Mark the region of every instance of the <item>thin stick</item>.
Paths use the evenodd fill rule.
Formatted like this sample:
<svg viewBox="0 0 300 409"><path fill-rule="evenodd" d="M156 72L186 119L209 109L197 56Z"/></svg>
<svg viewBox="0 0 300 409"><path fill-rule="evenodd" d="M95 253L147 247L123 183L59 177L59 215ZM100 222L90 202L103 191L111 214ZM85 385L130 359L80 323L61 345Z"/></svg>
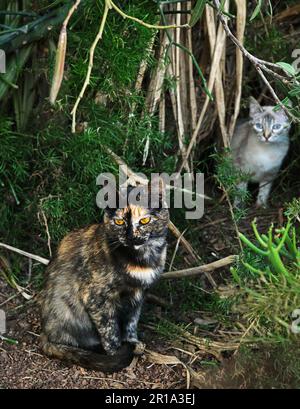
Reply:
<svg viewBox="0 0 300 409"><path fill-rule="evenodd" d="M146 105L147 111L151 116L155 113L158 102L160 101L163 87L163 83L165 75L166 69L166 64L165 60L166 54L166 50L169 44L169 40L167 36L163 33L164 34L162 38L160 47L157 67L150 81L145 105Z"/></svg>
<svg viewBox="0 0 300 409"><path fill-rule="evenodd" d="M181 239L185 233L187 229L185 229L181 234L179 238L177 240L176 244L171 260L169 267L169 271L173 270L172 269L173 263L175 259L178 249Z"/></svg>
<svg viewBox="0 0 300 409"><path fill-rule="evenodd" d="M146 301L153 304L156 304L163 307L170 307L170 303L169 303L162 298L155 295L151 293L147 293L146 296Z"/></svg>
<svg viewBox="0 0 300 409"><path fill-rule="evenodd" d="M180 242L186 250L192 257L194 260L195 261L199 261L200 259L196 252L190 244L182 235L178 228L177 228L170 220L168 228L176 238L179 239L180 237Z"/></svg>
<svg viewBox="0 0 300 409"><path fill-rule="evenodd" d="M139 71L137 77L135 85L135 90L136 92L140 92L144 78L146 70L148 66L148 60L153 51L153 48L157 32L154 32L150 41L148 44L146 54L140 65ZM134 111L134 109L131 110ZM135 103L134 106L136 105Z"/></svg>
<svg viewBox="0 0 300 409"><path fill-rule="evenodd" d="M171 87L170 86L169 91L171 102L172 108L175 122L177 123L178 122L177 117L176 98L175 93L173 87ZM170 77L170 78L174 78L174 74L172 64L173 66L173 57L172 57L171 61L171 65L170 63L167 68L167 72ZM178 126L177 127L178 129Z"/></svg>
<svg viewBox="0 0 300 409"><path fill-rule="evenodd" d="M74 4L70 9L67 16L63 22L58 42L56 57L55 68L50 94L50 104L54 104L58 94L63 78L65 59L67 44L67 26L71 17L78 7L81 1L82 0L77 0Z"/></svg>
<svg viewBox="0 0 300 409"><path fill-rule="evenodd" d="M163 135L165 132L165 115L166 111L165 94L163 94L160 100L159 107L159 130Z"/></svg>
<svg viewBox="0 0 300 409"><path fill-rule="evenodd" d="M206 112L210 101L210 99L207 94L199 117L197 123L196 127L193 133L186 151L186 155L183 160L180 167L179 172L180 174L190 156L193 148L197 140L198 134L200 129ZM214 86L222 54L223 46L222 38L218 38L216 44L211 64L211 67L208 84L208 89L210 93ZM207 4L205 8L209 7ZM222 34L220 31L220 36Z"/></svg>
<svg viewBox="0 0 300 409"><path fill-rule="evenodd" d="M91 73L92 71L94 58L94 54L96 47L98 43L102 37L109 9L109 6L107 1L105 1L105 7L100 26L99 30L95 39L90 49L88 69L84 83L80 93L71 112L72 116L72 133L75 133L76 129L76 114L78 106L83 96L88 85L89 85Z"/></svg>
<svg viewBox="0 0 300 409"><path fill-rule="evenodd" d="M18 292L17 294L15 294L10 297L4 301L5 302L0 303L0 307L4 306L6 304L20 295L19 294Z"/></svg>
<svg viewBox="0 0 300 409"><path fill-rule="evenodd" d="M3 243L0 243L0 247L2 247L19 254L29 258L33 260L37 261L42 264L47 265L49 264L50 260L44 258L30 253L24 251L19 249L12 246L7 245Z"/></svg>
<svg viewBox="0 0 300 409"><path fill-rule="evenodd" d="M51 240L51 238L48 225L47 219L45 214L43 210L41 208L41 215L42 213L43 221L45 226L47 238L47 243L49 251L50 258L52 258ZM39 215L38 216L39 218Z"/></svg>
<svg viewBox="0 0 300 409"><path fill-rule="evenodd" d="M242 91L243 67L243 55L240 49L236 48L236 88L235 93L234 112L231 119L228 132L229 138L230 139L232 138L236 123L240 110L240 106ZM243 44L244 35L246 23L246 17L247 11L246 2L243 0L235 0L236 5L237 9L237 24L236 31L237 39Z"/></svg>
<svg viewBox="0 0 300 409"><path fill-rule="evenodd" d="M239 233L239 231L237 223L235 217L233 206L232 204L228 193L224 186L220 183L220 187L222 190L224 194L228 204L231 216L234 226L236 233L236 237L238 241L240 248L240 249L243 253L243 248Z"/></svg>
<svg viewBox="0 0 300 409"><path fill-rule="evenodd" d="M174 60L175 68L176 90L176 98L177 116L178 138L179 148L183 157L185 156L185 152L183 138L185 133L183 119L181 103L180 84L180 61L182 57L180 48L176 46L175 51L175 62ZM175 39L176 43L180 43L180 29L175 29ZM176 18L177 25L181 20L181 15L177 13ZM181 6L178 2L176 6L177 11L181 11Z"/></svg>
<svg viewBox="0 0 300 409"><path fill-rule="evenodd" d="M180 270L168 272L162 274L161 277L166 279L175 278L180 278L187 277L196 276L200 274L210 272L215 270L216 269L221 268L234 263L237 259L237 255L231 255L229 256L221 259L211 263L187 269Z"/></svg>
<svg viewBox="0 0 300 409"><path fill-rule="evenodd" d="M189 27L189 25L188 24L180 25L153 25L146 23L143 21L137 18L126 14L119 8L110 0L106 0L106 2L120 14L123 18L127 18L136 22L148 28L153 29L165 29L180 28Z"/></svg>
<svg viewBox="0 0 300 409"><path fill-rule="evenodd" d="M224 15L222 14L220 2L219 0L213 0L218 11L219 18L222 23L227 34L234 43L250 61L259 65L263 67L264 70L269 71L270 71L277 76L277 80L278 79L284 80L286 83L288 82L286 78L268 69L266 66L269 66L276 69L281 69L279 66L273 63L263 60L260 59L256 57L247 51L245 48L232 33L228 26L227 20L226 19Z"/></svg>
<svg viewBox="0 0 300 409"><path fill-rule="evenodd" d="M193 132L196 126L197 109L197 105L196 94L194 77L193 72L193 63L192 58L188 58L188 62L189 84L189 91L191 115L191 131ZM188 30L187 35L187 47L191 53L193 53L192 42L192 30ZM189 1L187 7L189 10L191 7L191 1ZM190 19L190 16L188 16L188 23Z"/></svg>
<svg viewBox="0 0 300 409"><path fill-rule="evenodd" d="M140 177L129 167L127 165L122 159L109 148L103 145L103 147L109 154L115 162L118 165L123 167L124 171L126 171L127 175L130 180L130 182L133 182L138 184L147 185L148 183L148 179Z"/></svg>
<svg viewBox="0 0 300 409"><path fill-rule="evenodd" d="M229 143L228 136L225 123L226 117L225 99L222 78L222 66L221 62L223 57L221 55L216 74L214 87L215 89L215 95L218 118L224 147L228 147ZM210 50L211 58L213 61L216 47L216 43L220 45L220 54L226 53L226 34L224 30L222 25L219 23L218 29L216 29L216 24L214 16L214 12L212 8L206 6L206 16L207 28L210 46ZM228 11L229 3L227 0L224 4L225 11Z"/></svg>

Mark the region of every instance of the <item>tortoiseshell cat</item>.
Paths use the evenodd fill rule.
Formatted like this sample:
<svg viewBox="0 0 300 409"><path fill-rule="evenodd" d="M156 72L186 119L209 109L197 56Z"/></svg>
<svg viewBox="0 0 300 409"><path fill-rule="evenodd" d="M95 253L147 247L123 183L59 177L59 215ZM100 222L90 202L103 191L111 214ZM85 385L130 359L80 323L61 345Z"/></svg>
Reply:
<svg viewBox="0 0 300 409"><path fill-rule="evenodd" d="M62 359L81 366L106 372L115 372L129 365L133 357L135 347L139 342L137 336L137 325L139 318L145 289L158 279L165 265L167 243L166 238L169 219L168 209L162 205L164 190L161 181L155 185L159 196L159 208L143 207L129 204L123 209L106 209L102 223L93 225L70 233L62 241L58 248L56 255L47 268L45 285L42 295L42 306L41 310L42 320L42 349L48 356Z"/></svg>

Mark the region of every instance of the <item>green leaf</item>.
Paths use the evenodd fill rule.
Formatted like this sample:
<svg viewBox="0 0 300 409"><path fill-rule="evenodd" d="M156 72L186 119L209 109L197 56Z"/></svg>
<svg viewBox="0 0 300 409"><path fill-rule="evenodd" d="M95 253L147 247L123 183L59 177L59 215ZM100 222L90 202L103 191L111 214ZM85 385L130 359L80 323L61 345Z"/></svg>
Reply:
<svg viewBox="0 0 300 409"><path fill-rule="evenodd" d="M254 20L256 18L260 11L262 6L262 0L259 0L258 3L255 8L250 18L250 21Z"/></svg>
<svg viewBox="0 0 300 409"><path fill-rule="evenodd" d="M205 7L206 1L207 0L198 0L193 9L191 15L191 17L189 25L192 27L199 21L203 13Z"/></svg>
<svg viewBox="0 0 300 409"><path fill-rule="evenodd" d="M292 88L289 93L289 96L296 96L300 94L300 87L298 86L296 86Z"/></svg>
<svg viewBox="0 0 300 409"><path fill-rule="evenodd" d="M294 67L290 64L283 62L277 62L276 65L277 65L289 74L293 76L295 76L297 73Z"/></svg>
<svg viewBox="0 0 300 409"><path fill-rule="evenodd" d="M17 345L18 343L18 341L13 339L4 337L5 336L0 335L0 339L10 344Z"/></svg>

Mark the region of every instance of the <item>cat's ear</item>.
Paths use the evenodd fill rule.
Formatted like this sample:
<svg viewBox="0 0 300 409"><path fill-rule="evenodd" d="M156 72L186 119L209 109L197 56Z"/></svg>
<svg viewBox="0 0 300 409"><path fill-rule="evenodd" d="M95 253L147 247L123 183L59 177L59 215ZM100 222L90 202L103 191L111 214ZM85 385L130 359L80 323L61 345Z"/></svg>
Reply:
<svg viewBox="0 0 300 409"><path fill-rule="evenodd" d="M281 107L280 107L279 111L283 117L287 122L290 122L290 119L288 115L285 110ZM289 98L285 104L284 104L289 110L293 109L293 104L291 100Z"/></svg>
<svg viewBox="0 0 300 409"><path fill-rule="evenodd" d="M157 208L162 207L165 203L166 192L165 183L163 179L159 176L160 175L154 174L151 178L148 185L148 196L150 201L151 207L152 208Z"/></svg>
<svg viewBox="0 0 300 409"><path fill-rule="evenodd" d="M281 106L277 105L273 107L274 116L277 122L282 123L286 123L291 124L291 121L288 114L284 108ZM284 99L286 100L282 101L287 110L292 110L293 108L293 104L291 100L289 99Z"/></svg>
<svg viewBox="0 0 300 409"><path fill-rule="evenodd" d="M264 112L261 106L257 100L253 97L252 96L249 98L250 116L250 117L254 117L256 114Z"/></svg>

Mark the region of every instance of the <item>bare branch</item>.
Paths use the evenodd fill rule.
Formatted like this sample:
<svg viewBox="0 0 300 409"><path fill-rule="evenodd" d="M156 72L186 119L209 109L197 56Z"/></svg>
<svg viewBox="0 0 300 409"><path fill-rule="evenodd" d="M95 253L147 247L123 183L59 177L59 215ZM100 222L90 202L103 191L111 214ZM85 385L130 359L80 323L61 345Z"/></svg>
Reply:
<svg viewBox="0 0 300 409"><path fill-rule="evenodd" d="M258 73L270 91L272 95L275 100L282 108L287 114L290 118L296 122L300 122L299 118L293 115L287 107L283 104L270 84L263 71L271 75L272 77L281 81L288 86L290 83L290 79L294 78L286 73L289 78L279 74L267 67L272 67L273 69L282 70L278 65L267 61L262 60L256 57L250 53L246 49L233 34L229 28L227 21L227 17L222 14L221 4L219 0L213 0L213 2L216 7L218 11L218 15L221 22L227 35L232 41L241 51L245 57L249 59L256 69Z"/></svg>
<svg viewBox="0 0 300 409"><path fill-rule="evenodd" d="M162 278L170 279L171 278L179 278L195 276L204 273L210 272L215 270L216 269L221 268L234 263L237 259L237 255L232 255L227 257L226 257L211 263L187 269L180 270L176 271L168 272L162 274Z"/></svg>
<svg viewBox="0 0 300 409"><path fill-rule="evenodd" d="M0 247L2 247L19 254L24 256L33 260L35 260L42 264L47 265L49 264L49 260L39 256L29 253L14 247L7 245L3 243L0 243Z"/></svg>
<svg viewBox="0 0 300 409"><path fill-rule="evenodd" d="M96 47L98 43L102 37L109 10L109 6L108 6L107 2L105 2L105 6L99 30L92 45L90 49L89 57L89 61L88 68L85 80L79 95L76 101L71 113L72 115L72 133L76 133L76 115L78 106L80 102L84 95L85 91L88 86L90 82L91 73L93 68L94 60L94 54Z"/></svg>

